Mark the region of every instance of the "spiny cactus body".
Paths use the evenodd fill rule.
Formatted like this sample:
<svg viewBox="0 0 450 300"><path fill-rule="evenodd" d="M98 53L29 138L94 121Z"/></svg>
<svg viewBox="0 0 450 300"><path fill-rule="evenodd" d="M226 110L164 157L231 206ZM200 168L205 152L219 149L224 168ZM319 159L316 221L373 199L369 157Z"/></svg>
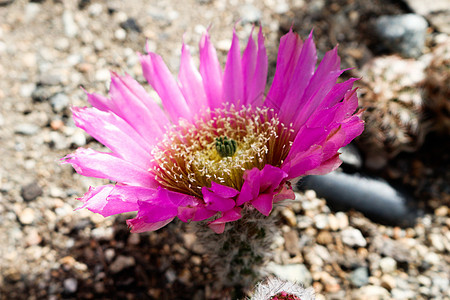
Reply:
<svg viewBox="0 0 450 300"><path fill-rule="evenodd" d="M424 80L424 70L426 65L424 62L412 59L403 59L395 55L376 58L364 66L360 75L362 79L359 83L361 95L361 104L366 110L364 117L366 123L365 132L356 140L360 147L366 154L366 166L373 169L380 169L385 166L388 160L394 157L401 151L414 151L422 144L426 128L422 123L423 99L419 84Z"/></svg>

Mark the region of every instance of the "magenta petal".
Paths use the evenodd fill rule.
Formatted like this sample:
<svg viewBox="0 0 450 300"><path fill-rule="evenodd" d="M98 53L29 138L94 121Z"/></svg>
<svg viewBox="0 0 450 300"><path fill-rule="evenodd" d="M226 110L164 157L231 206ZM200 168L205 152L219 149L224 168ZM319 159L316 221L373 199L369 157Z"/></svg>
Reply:
<svg viewBox="0 0 450 300"><path fill-rule="evenodd" d="M239 40L234 30L231 48L229 52L228 51L227 61L224 72L223 83L223 97L224 101L233 104L242 104L244 101L243 74L242 70Z"/></svg>
<svg viewBox="0 0 450 300"><path fill-rule="evenodd" d="M208 33L204 33L202 37L199 45L200 51L200 73L202 77L206 95L208 99L209 107L212 109L216 108L221 107L223 103L222 86L223 79L222 70L220 66L214 46L211 44Z"/></svg>
<svg viewBox="0 0 450 300"><path fill-rule="evenodd" d="M126 85L129 90L133 93L137 100L141 102L142 104L146 106L148 112L151 113L151 117L153 120L153 124L157 126L163 131L165 131L167 125L170 125L170 122L165 112L161 108L157 102L152 98L150 96L141 84L140 84L134 79L130 75L126 74L125 76L121 76L120 79L124 85Z"/></svg>
<svg viewBox="0 0 450 300"><path fill-rule="evenodd" d="M72 107L73 116L76 126L84 130L115 153L124 159L135 164L140 165L144 168L149 168L152 157L148 150L152 148L131 126L122 119L111 112L106 112L98 110L94 108L84 108Z"/></svg>
<svg viewBox="0 0 450 300"><path fill-rule="evenodd" d="M359 80L356 78L350 78L350 79L344 82L335 85L327 95L322 103L322 106L328 108L334 105L343 99L345 94L352 88L353 84L356 80Z"/></svg>
<svg viewBox="0 0 450 300"><path fill-rule="evenodd" d="M291 160L283 162L282 168L288 175L288 179L295 178L304 175L308 171L313 169L317 167L321 164L322 160L322 147L318 145L309 147L311 148L306 151L297 153L292 156Z"/></svg>
<svg viewBox="0 0 450 300"><path fill-rule="evenodd" d="M302 127L298 133L291 147L290 153L289 153L287 158L285 159L285 163L288 163L297 153L307 151L311 146L316 145L322 144L324 140L325 140L329 133L325 126L318 128L314 128Z"/></svg>
<svg viewBox="0 0 450 300"><path fill-rule="evenodd" d="M82 198L78 198L85 204L77 209L86 208L93 212L98 213L105 217L112 215L126 212L137 211L139 207L137 203L140 199L136 197L136 193L143 197L147 196L150 197L155 193L155 190L128 186L120 186L106 185L98 187L91 187L87 193ZM122 197L121 193L126 193L128 197Z"/></svg>
<svg viewBox="0 0 450 300"><path fill-rule="evenodd" d="M140 233L150 231L154 231L159 229L163 227L172 221L174 218L169 219L162 221L151 223L147 222L144 218L139 218L135 217L137 218L127 220L127 224L131 229L130 231L133 233Z"/></svg>
<svg viewBox="0 0 450 300"><path fill-rule="evenodd" d="M303 46L294 71L287 90L285 98L276 99L272 99L277 102L279 106L279 115L281 120L286 124L294 122L295 118L299 113L298 109L303 107L305 99L302 98L314 73L317 59L316 50L311 33Z"/></svg>
<svg viewBox="0 0 450 300"><path fill-rule="evenodd" d="M341 158L340 160L339 155L337 152L337 154L329 159L323 162L322 162L320 166L314 169L310 170L305 173L305 175L324 175L333 171L337 169L342 163Z"/></svg>
<svg viewBox="0 0 450 300"><path fill-rule="evenodd" d="M151 86L156 90L162 101L165 110L169 115L172 121L176 123L181 117L187 120L191 120L193 116L188 106L184 97L171 73L159 55L150 52L148 55L140 55L141 62L144 76Z"/></svg>
<svg viewBox="0 0 450 300"><path fill-rule="evenodd" d="M350 118L344 122L342 124L342 128L345 132L346 136L345 142L344 140L343 145L347 145L351 141L362 133L364 129L364 122L359 115L355 115Z"/></svg>
<svg viewBox="0 0 450 300"><path fill-rule="evenodd" d="M202 206L196 208L195 214L192 220L193 221L200 221L208 219L218 213L215 211L210 210L206 207L200 207Z"/></svg>
<svg viewBox="0 0 450 300"><path fill-rule="evenodd" d="M108 179L126 184L155 188L159 185L152 175L146 170L110 153L97 152L91 149L78 148L75 153L70 154L65 157L63 163L70 163L77 172L78 173L84 176Z"/></svg>
<svg viewBox="0 0 450 300"><path fill-rule="evenodd" d="M159 193L155 196L159 198L157 203L144 201L138 201L139 207L137 218L144 219L146 223L147 222L151 223L163 221L178 216L178 207L174 205L168 201L164 201L164 197L168 196L163 194ZM160 191L166 191L161 189Z"/></svg>
<svg viewBox="0 0 450 300"><path fill-rule="evenodd" d="M261 170L260 177L261 175L260 193L271 193L280 186L280 183L289 175L281 169L273 166L271 165L265 165L263 169Z"/></svg>
<svg viewBox="0 0 450 300"><path fill-rule="evenodd" d="M224 213L222 217L215 220L209 223L208 225L214 232L218 234L223 233L225 227L225 223L234 221L238 220L242 217L241 212L242 208L238 207L235 208Z"/></svg>
<svg viewBox="0 0 450 300"><path fill-rule="evenodd" d="M163 135L169 122L164 113L155 103L150 111L145 103L147 102L152 103L153 101L147 94L143 88L128 75L123 77L121 77L114 73L112 73L111 84L109 93L115 108L113 112L123 119L135 129L149 144L154 145Z"/></svg>
<svg viewBox="0 0 450 300"><path fill-rule="evenodd" d="M280 201L289 199L291 200L295 200L295 194L292 189L293 188L288 188L285 186L283 186L281 191L277 194L274 196L273 201L275 203Z"/></svg>
<svg viewBox="0 0 450 300"><path fill-rule="evenodd" d="M246 47L242 56L242 68L244 84L244 98L245 100L243 104L248 104L252 103L249 96L251 92L252 87L252 83L254 79L256 64L257 54L257 50L256 45L252 37L253 27Z"/></svg>
<svg viewBox="0 0 450 300"><path fill-rule="evenodd" d="M234 188L219 184L213 181L211 185L211 191L212 191L219 196L226 198L232 198L238 194L240 192L235 189Z"/></svg>
<svg viewBox="0 0 450 300"><path fill-rule="evenodd" d="M85 90L83 89L85 92L88 98L88 102L94 107L102 111L114 110L112 108L114 105L111 100L108 99L108 98L96 93L89 93Z"/></svg>
<svg viewBox="0 0 450 300"><path fill-rule="evenodd" d="M351 118L353 113L355 113L356 110L358 106L358 99L356 93L356 89L348 91L345 95L345 97L340 106L336 105L334 106L338 107L335 118L339 120L342 120L347 118Z"/></svg>
<svg viewBox="0 0 450 300"><path fill-rule="evenodd" d="M244 176L244 182L239 195L236 202L237 206L240 206L246 202L256 198L259 194L261 181L260 176L260 171L259 169L255 167L255 168L245 171Z"/></svg>
<svg viewBox="0 0 450 300"><path fill-rule="evenodd" d="M225 223L216 223L212 224L207 225L217 234L222 234L224 231L225 227Z"/></svg>
<svg viewBox="0 0 450 300"><path fill-rule="evenodd" d="M260 27L258 38L258 52L257 57L256 68L254 72L253 78L250 82L246 80L246 85L251 86L246 99L246 104L250 104L254 106L262 106L264 99L264 93L267 79L268 69L268 61L266 51L264 44L264 38L262 32L262 27Z"/></svg>
<svg viewBox="0 0 450 300"><path fill-rule="evenodd" d="M189 47L183 43L182 50L180 66L178 77L180 89L182 92L192 112L198 112L202 108L208 106L208 102L206 96L202 78L199 72L195 66L189 51Z"/></svg>
<svg viewBox="0 0 450 300"><path fill-rule="evenodd" d="M234 207L236 203L233 199L221 197L221 196L211 191L208 188L204 187L202 189L203 198L209 210L218 211L225 211L229 210Z"/></svg>
<svg viewBox="0 0 450 300"><path fill-rule="evenodd" d="M281 38L277 57L276 70L272 85L267 96L268 105L278 111L282 105L280 101L284 99L289 86L301 52L303 43L299 36L295 33L293 33L291 28L289 32Z"/></svg>
<svg viewBox="0 0 450 300"><path fill-rule="evenodd" d="M272 194L261 194L255 199L251 202L252 206L256 208L259 212L266 216L268 216L270 213L273 207L273 201L274 195Z"/></svg>

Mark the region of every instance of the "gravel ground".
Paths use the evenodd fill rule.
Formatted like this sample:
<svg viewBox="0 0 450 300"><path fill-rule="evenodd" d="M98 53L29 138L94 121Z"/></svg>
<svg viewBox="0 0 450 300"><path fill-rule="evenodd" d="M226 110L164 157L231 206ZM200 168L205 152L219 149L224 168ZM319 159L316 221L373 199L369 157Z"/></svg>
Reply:
<svg viewBox="0 0 450 300"><path fill-rule="evenodd" d="M146 39L150 50L160 53L173 73L178 68L182 37L191 46L194 58L198 53L196 47L203 32L211 25L210 34L223 63L230 44L233 24L241 20L236 26L239 37L243 40L249 35L253 23L262 22L271 66L269 73L273 75L279 37L291 26L304 37L313 28L320 56L339 42L343 66L360 68L373 57L384 53L368 33L370 20L382 15L412 12L403 2L338 0L240 1L236 0L98 1L50 1L0 0L0 241L0 299L221 299L211 291L214 279L205 262L204 252L183 224L172 224L154 233L130 234L124 221L128 216L103 218L86 210L74 212L79 203L76 199L93 186L105 183L100 180L78 176L69 165L59 166L58 160L80 146L102 149L101 145L73 125L69 106L86 106L87 102L83 89L106 94L111 70L129 73L140 82L144 82L136 52L143 52ZM449 299L450 243L448 149L436 137L421 152L402 156L390 163L386 177L400 178L417 189L418 201L426 211L414 227L403 228L377 224L357 212L332 211L325 200L317 197L314 191L297 193L297 201L285 204L276 212L279 216L279 236L274 245L274 259L268 264L272 272L313 286L319 299ZM428 46L440 29L428 27L426 52L430 52ZM438 183L433 193L427 193L423 187L428 185L427 177Z"/></svg>

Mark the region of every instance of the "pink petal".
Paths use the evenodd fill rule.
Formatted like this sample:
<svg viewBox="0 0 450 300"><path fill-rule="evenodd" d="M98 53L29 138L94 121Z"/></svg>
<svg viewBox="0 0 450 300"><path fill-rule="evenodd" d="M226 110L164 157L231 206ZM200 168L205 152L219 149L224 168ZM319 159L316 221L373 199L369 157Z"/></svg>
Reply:
<svg viewBox="0 0 450 300"><path fill-rule="evenodd" d="M344 143L346 139L346 135L345 130L343 130L341 126L339 126L331 131L324 142L322 150L323 154L322 160L325 161L327 160L336 154L340 148L344 146Z"/></svg>
<svg viewBox="0 0 450 300"><path fill-rule="evenodd" d="M158 114L164 116L164 113L159 109L153 112L148 111L147 107L142 102L125 83L120 77L113 73L109 94L116 108L113 112L124 120L140 134L142 138L146 140L150 145L154 145L163 135L165 131L163 126L169 124L167 118L165 123L158 123L153 116Z"/></svg>
<svg viewBox="0 0 450 300"><path fill-rule="evenodd" d="M207 209L215 211L227 211L233 208L236 204L234 200L229 198L225 198L216 193L211 191L208 188L204 187L202 189L203 199L207 205Z"/></svg>
<svg viewBox="0 0 450 300"><path fill-rule="evenodd" d="M193 221L200 221L208 219L213 216L217 214L217 211L213 211L208 209L205 205L205 207L201 207L201 206L196 209L195 214L192 220Z"/></svg>
<svg viewBox="0 0 450 300"><path fill-rule="evenodd" d="M301 109L307 99L304 99L304 94L313 75L316 65L317 57L315 44L314 44L311 31L310 36L306 39L296 66L285 97L277 101L280 105L280 110L279 115L281 120L286 124L293 123L300 111L297 109Z"/></svg>
<svg viewBox="0 0 450 300"><path fill-rule="evenodd" d="M242 217L241 212L242 208L238 207L235 208L224 213L222 217L215 220L209 223L208 225L215 233L220 234L224 232L225 227L225 223L234 221L238 220Z"/></svg>
<svg viewBox="0 0 450 300"><path fill-rule="evenodd" d="M285 161L286 162L290 161L292 157L296 155L296 153L301 152L307 151L310 147L314 145L318 145L322 144L325 139L328 135L329 131L326 126L315 128L309 128L305 126L301 128L296 137L292 145L289 153Z"/></svg>
<svg viewBox="0 0 450 300"><path fill-rule="evenodd" d="M224 232L225 226L225 222L222 223L212 224L207 225L217 234L222 234Z"/></svg>
<svg viewBox="0 0 450 300"><path fill-rule="evenodd" d="M264 38L262 32L262 27L260 27L258 38L258 50L256 68L252 80L246 82L246 86L248 85L250 88L249 92L246 98L246 104L250 104L254 106L262 106L264 99L264 93L267 79L268 69L268 61L266 51L264 44Z"/></svg>
<svg viewBox="0 0 450 300"><path fill-rule="evenodd" d="M256 45L252 37L253 27L248 41L246 48L243 53L242 58L242 68L244 84L244 96L245 102L242 104L248 104L252 103L252 102L249 96L251 92L253 80L254 78L256 65L257 55L257 50Z"/></svg>
<svg viewBox="0 0 450 300"><path fill-rule="evenodd" d="M291 200L295 200L295 194L292 189L293 188L288 188L285 186L283 186L280 192L274 196L273 201L275 203L279 202L280 201L289 199Z"/></svg>
<svg viewBox="0 0 450 300"><path fill-rule="evenodd" d="M291 159L288 162L287 160L283 163L282 168L288 175L288 179L295 178L304 175L308 171L313 169L317 167L321 164L322 160L322 147L318 145L314 145L316 146L312 146L306 151L295 153L293 154Z"/></svg>
<svg viewBox="0 0 450 300"><path fill-rule="evenodd" d="M126 184L155 188L159 185L152 175L146 170L140 167L110 153L98 152L91 149L78 148L75 153L69 154L64 158L62 163L71 163L76 172L81 175L89 177L104 178Z"/></svg>
<svg viewBox="0 0 450 300"><path fill-rule="evenodd" d="M151 223L146 222L146 220L142 218L139 218L135 217L137 218L127 220L127 225L131 228L130 232L135 233L140 233L150 231L155 231L163 227L172 221L174 218L169 219L157 222Z"/></svg>
<svg viewBox="0 0 450 300"><path fill-rule="evenodd" d="M94 107L102 111L108 111L113 109L111 108L115 106L114 105L108 98L96 93L89 93L85 90L83 89L85 92L88 98L88 102Z"/></svg>
<svg viewBox="0 0 450 300"><path fill-rule="evenodd" d="M265 165L260 174L261 182L260 189L260 193L273 193L274 190L278 188L283 180L284 179L289 175L281 169L273 166L271 165Z"/></svg>
<svg viewBox="0 0 450 300"><path fill-rule="evenodd" d="M180 207L186 207L198 205L198 199L188 195L169 191L163 188L158 188L154 194L150 198L143 201L138 201L138 213L136 218L127 221L128 225L132 227L132 232L139 232L156 230L164 226L174 219L178 215Z"/></svg>
<svg viewBox="0 0 450 300"><path fill-rule="evenodd" d="M101 111L95 108L81 108L73 107L72 110L74 120L77 127L81 128L110 149L116 154L125 160L141 166L146 169L149 167L152 158L150 153L151 147L131 126L118 116L110 112Z"/></svg>
<svg viewBox="0 0 450 300"><path fill-rule="evenodd" d="M300 56L303 43L299 36L291 30L281 38L278 52L275 75L270 89L267 96L267 105L279 111L281 107L282 101L285 97Z"/></svg>
<svg viewBox="0 0 450 300"><path fill-rule="evenodd" d="M184 97L171 73L160 56L154 53L150 53L147 55L140 55L140 58L144 76L149 83L155 90L161 98L164 108L171 118L172 122L176 123L181 117L187 120L191 120L193 116L188 106Z"/></svg>
<svg viewBox="0 0 450 300"><path fill-rule="evenodd" d="M204 107L208 107L208 104L203 83L202 78L199 72L195 66L189 51L189 47L183 43L182 50L180 66L178 77L179 85L189 107L190 107L192 112L197 112Z"/></svg>
<svg viewBox="0 0 450 300"><path fill-rule="evenodd" d="M222 86L223 77L222 72L217 56L216 51L213 45L211 43L207 31L202 37L199 45L200 53L200 73L202 77L206 95L208 99L209 107L212 109L216 108L221 107L223 103Z"/></svg>
<svg viewBox="0 0 450 300"><path fill-rule="evenodd" d="M223 97L224 101L233 104L242 104L244 101L243 74L242 70L239 40L234 29L233 31L233 37L231 47L228 53L227 60L224 72L223 83Z"/></svg>
<svg viewBox="0 0 450 300"><path fill-rule="evenodd" d="M122 76L112 73L112 83L110 91L111 101L114 102L117 109L112 111L133 125L137 121L136 118L142 118L144 121L147 120L147 129L141 129L143 136L147 136L149 132L160 135L164 133L170 122L165 113L140 84L129 75ZM114 93L113 88L118 92ZM113 97L116 93L117 97Z"/></svg>
<svg viewBox="0 0 450 300"><path fill-rule="evenodd" d="M305 123L322 103L326 97L326 96L332 89L335 85L337 79L343 71L339 69L340 64L340 60L337 54L337 47L332 50L327 52L318 67L310 81L302 97L303 98L299 106L299 112L295 118L294 127L298 128Z"/></svg>
<svg viewBox="0 0 450 300"><path fill-rule="evenodd" d="M244 182L239 195L236 202L237 206L240 206L246 202L256 198L259 194L261 181L260 170L255 167L255 168L245 171L243 176Z"/></svg>
<svg viewBox="0 0 450 300"><path fill-rule="evenodd" d="M335 85L332 89L327 95L322 103L322 106L327 108L331 107L343 99L345 94L352 88L353 84L356 80L359 80L356 78L350 78L350 79L344 82Z"/></svg>
<svg viewBox="0 0 450 300"><path fill-rule="evenodd" d="M356 93L356 89L352 90L349 90L345 95L344 100L340 103L338 103L342 105L338 106L338 108L335 118L338 120L343 120L347 118L350 118L356 110L358 106L358 99Z"/></svg>
<svg viewBox="0 0 450 300"><path fill-rule="evenodd" d="M233 198L240 192L235 189L234 188L219 184L213 181L211 184L211 186L210 190L214 192L216 194L222 197L227 198Z"/></svg>
<svg viewBox="0 0 450 300"><path fill-rule="evenodd" d="M273 207L273 201L274 195L272 194L260 194L258 197L251 202L252 206L256 208L259 212L266 216L268 216L270 213Z"/></svg>
<svg viewBox="0 0 450 300"><path fill-rule="evenodd" d="M351 142L351 141L362 133L364 129L364 122L359 115L355 115L353 116L342 123L342 129L344 130L346 137L345 141L343 142L343 146L344 146Z"/></svg>
<svg viewBox="0 0 450 300"><path fill-rule="evenodd" d="M98 187L91 187L87 193L81 198L78 199L85 203L80 207L78 209L86 208L93 212L98 213L105 217L121 213L134 211L138 211L138 200L145 198L150 198L155 192L155 190L138 187L126 186L121 186L105 185Z"/></svg>
<svg viewBox="0 0 450 300"><path fill-rule="evenodd" d="M310 170L305 173L305 175L324 175L333 171L337 169L342 163L341 159L339 157L339 153L336 153L334 156L327 160L321 163L321 165L314 169Z"/></svg>

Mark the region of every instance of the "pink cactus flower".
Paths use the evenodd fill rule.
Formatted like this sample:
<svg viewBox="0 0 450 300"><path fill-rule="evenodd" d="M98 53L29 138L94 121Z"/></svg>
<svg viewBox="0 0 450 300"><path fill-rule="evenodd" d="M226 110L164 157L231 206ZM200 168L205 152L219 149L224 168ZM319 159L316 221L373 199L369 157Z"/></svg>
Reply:
<svg viewBox="0 0 450 300"><path fill-rule="evenodd" d="M153 231L163 227L177 217L185 222L211 219L209 226L217 233L223 232L226 223L240 219L247 209L255 209L268 217L276 201L295 198L289 181L301 176L311 174L324 174L337 168L340 164L338 149L346 145L363 131L363 122L357 109L358 101L352 79L336 84L337 79L343 72L336 48L328 52L316 69L317 56L312 34L304 41L291 31L281 38L275 75L271 87L265 97L268 64L263 34L260 29L256 43L251 36L242 55L238 38L233 32L232 45L223 71L207 32L202 37L200 43L200 67L196 69L187 45L183 44L181 51L181 62L177 81L172 75L160 56L154 53L140 56L144 76L161 98L163 109L148 95L142 86L128 75L122 76L113 73L108 98L95 93L86 95L92 107L72 108L75 124L111 150L107 153L81 148L63 159L63 163L70 163L80 175L109 179L117 183L91 188L80 200L85 203L81 207L106 216L137 210L137 216L127 222L133 232Z"/></svg>

